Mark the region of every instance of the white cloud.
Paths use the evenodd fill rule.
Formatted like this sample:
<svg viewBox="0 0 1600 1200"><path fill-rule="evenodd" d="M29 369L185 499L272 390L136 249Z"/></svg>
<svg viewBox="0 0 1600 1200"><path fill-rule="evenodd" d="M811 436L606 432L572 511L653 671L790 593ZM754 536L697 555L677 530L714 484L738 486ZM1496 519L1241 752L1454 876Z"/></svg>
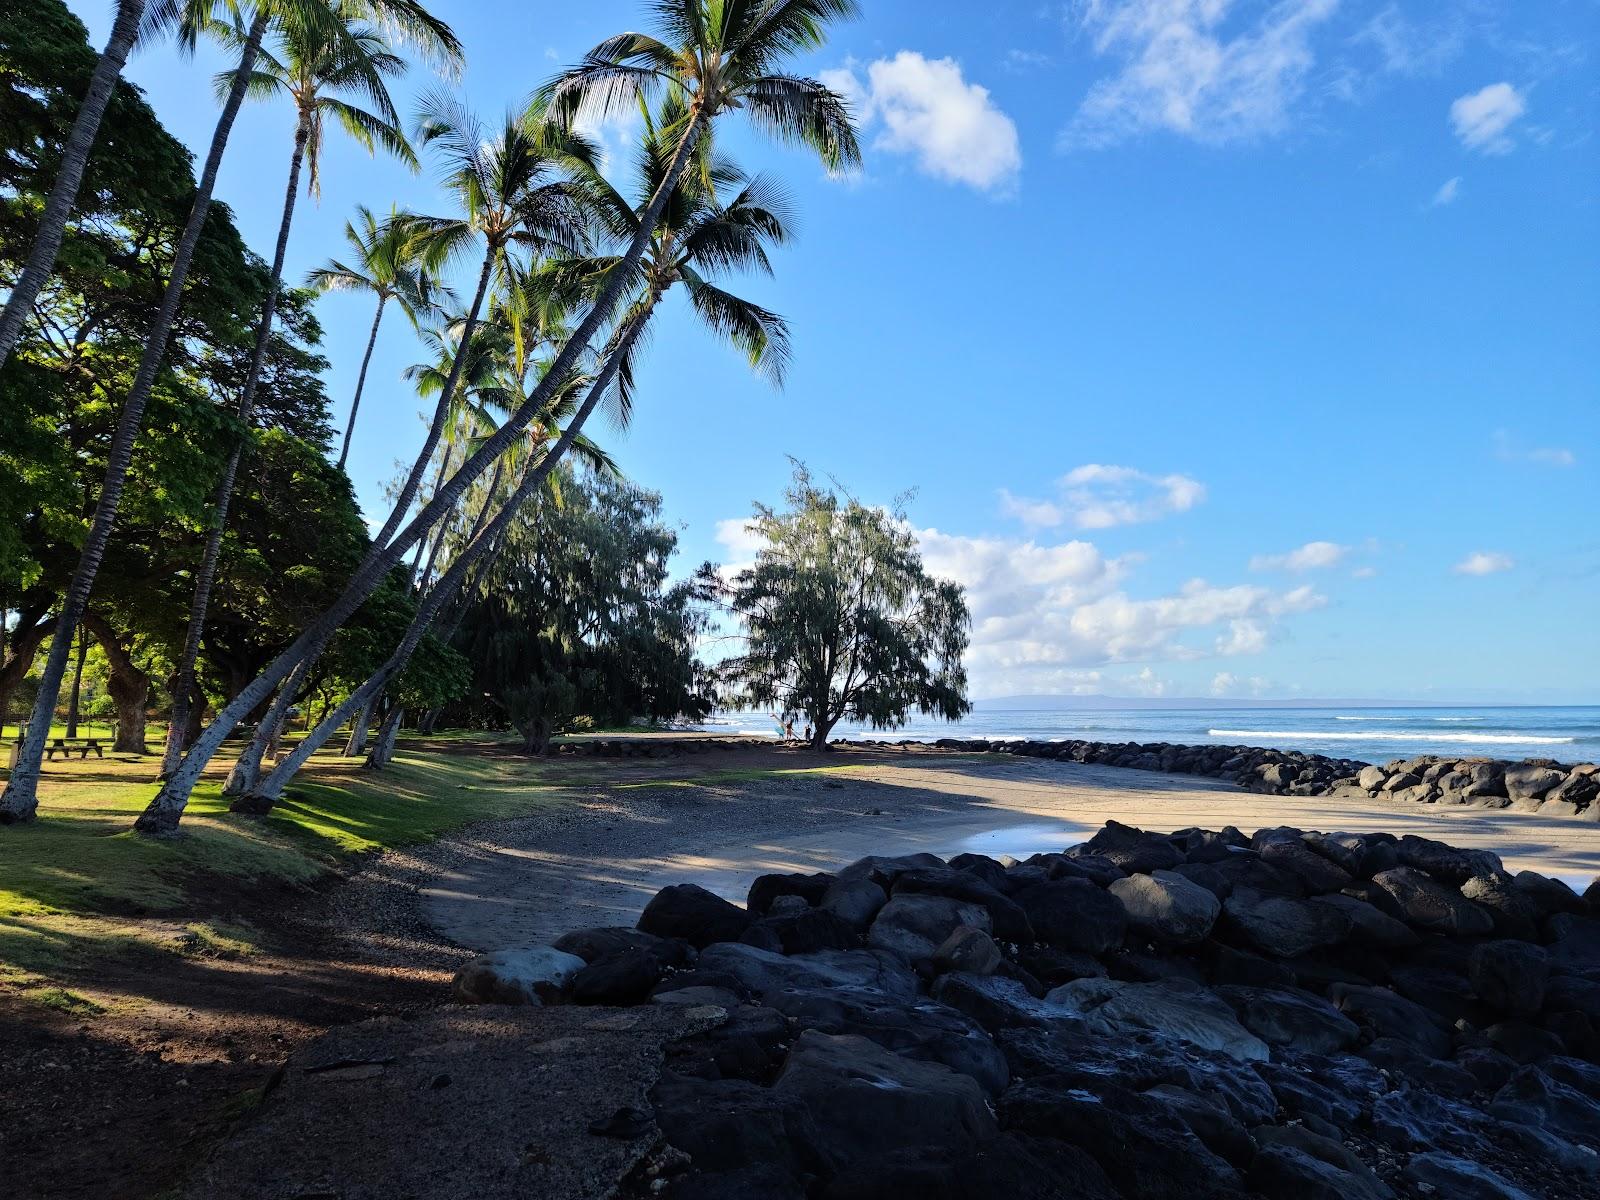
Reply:
<svg viewBox="0 0 1600 1200"><path fill-rule="evenodd" d="M1576 453L1568 448L1551 446L1527 448L1520 444L1505 430L1497 430L1494 435L1495 455L1501 460L1511 462L1525 462L1567 469L1577 464Z"/></svg>
<svg viewBox="0 0 1600 1200"><path fill-rule="evenodd" d="M1355 568L1351 573L1351 578L1363 580L1370 579L1376 577L1379 573L1377 567L1366 565Z"/></svg>
<svg viewBox="0 0 1600 1200"><path fill-rule="evenodd" d="M1158 129L1213 144L1252 139L1282 131L1316 61L1310 44L1315 29L1334 13L1338 0L1280 0L1248 24L1230 19L1255 7L1230 0L1080 0L1073 12L1097 54L1118 59L1120 71L1093 84L1061 140L1064 146L1102 146Z"/></svg>
<svg viewBox="0 0 1600 1200"><path fill-rule="evenodd" d="M1210 689L1212 696L1225 697L1246 695L1253 696L1261 696L1272 687L1271 680L1258 675L1244 678L1230 672L1224 671L1216 674L1213 678Z"/></svg>
<svg viewBox="0 0 1600 1200"><path fill-rule="evenodd" d="M1078 539L1051 544L1029 539L964 536L926 527L913 530L928 573L963 585L973 622L967 663L975 695L1062 692L1090 693L1130 684L1151 695L1161 682L1152 675L1107 676L1102 669L1118 664L1189 660L1260 653L1286 619L1325 605L1327 599L1307 585L1284 591L1253 585L1219 587L1196 578L1169 595L1134 597L1127 589L1140 556L1107 557L1094 543ZM725 577L755 558L761 542L743 518L718 521L715 534L732 561L721 570Z"/></svg>
<svg viewBox="0 0 1600 1200"><path fill-rule="evenodd" d="M611 175L614 169L628 163L642 133L643 127L642 117L636 109L630 108L604 114L591 107L580 110L574 123L575 130L585 135L595 142L599 150L599 166L603 174Z"/></svg>
<svg viewBox="0 0 1600 1200"><path fill-rule="evenodd" d="M1459 55L1465 42L1465 31L1461 16L1447 10L1440 19L1428 24L1417 23L1404 16L1393 3L1374 15L1351 39L1353 43L1370 45L1376 50L1381 67L1390 74L1413 76L1435 74L1447 63Z"/></svg>
<svg viewBox="0 0 1600 1200"><path fill-rule="evenodd" d="M1509 570L1515 565L1512 558L1502 553L1485 551L1475 551L1467 556L1453 567L1454 573L1475 576L1484 576Z"/></svg>
<svg viewBox="0 0 1600 1200"><path fill-rule="evenodd" d="M1161 517L1190 510L1205 499L1205 485L1183 474L1155 475L1124 466L1085 463L1058 479L1059 500L1053 501L1014 496L1007 488L1000 491L1002 511L1031 527L1055 527L1069 522L1081 529L1100 529L1155 520Z"/></svg>
<svg viewBox="0 0 1600 1200"><path fill-rule="evenodd" d="M1509 82L1499 82L1485 87L1477 92L1459 97L1451 104L1449 116L1456 135L1466 147L1489 153L1502 154L1514 149L1514 144L1506 132L1527 110L1527 103L1522 94Z"/></svg>
<svg viewBox="0 0 1600 1200"><path fill-rule="evenodd" d="M1329 568L1338 565L1351 552L1349 546L1327 541L1311 541L1288 553L1256 555L1250 559L1250 569L1257 571L1274 570L1300 571Z"/></svg>
<svg viewBox="0 0 1600 1200"><path fill-rule="evenodd" d="M998 195L1014 190L1023 164L1015 122L994 103L987 89L964 79L960 63L950 58L931 60L914 51L902 50L892 57L868 63L864 81L854 62L820 73L821 81L848 100L862 128L879 126L873 148L914 155L922 173Z"/></svg>
<svg viewBox="0 0 1600 1200"><path fill-rule="evenodd" d="M1440 207L1450 205L1458 198L1461 181L1461 176L1456 176L1444 182L1435 192L1429 203L1429 207Z"/></svg>

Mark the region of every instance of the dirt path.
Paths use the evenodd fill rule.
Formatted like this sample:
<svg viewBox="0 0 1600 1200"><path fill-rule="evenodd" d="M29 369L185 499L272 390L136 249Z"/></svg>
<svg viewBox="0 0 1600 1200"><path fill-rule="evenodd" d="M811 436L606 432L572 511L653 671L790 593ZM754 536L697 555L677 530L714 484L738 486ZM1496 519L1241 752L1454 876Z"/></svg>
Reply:
<svg viewBox="0 0 1600 1200"><path fill-rule="evenodd" d="M1600 872L1600 825L1519 812L1250 794L1224 783L1182 776L999 756L916 756L893 759L879 755L843 772L680 786L637 786L584 791L571 806L547 816L487 824L421 854L432 877L422 886L422 916L450 942L476 949L545 941L582 925L631 924L651 894L671 882L695 882L741 902L753 877L765 871L826 871L868 853L927 851L946 856L968 850L1021 856L1082 841L1109 818L1155 830L1235 825L1247 831L1281 823L1316 829L1410 833L1500 852L1511 870L1534 869L1583 887Z"/></svg>

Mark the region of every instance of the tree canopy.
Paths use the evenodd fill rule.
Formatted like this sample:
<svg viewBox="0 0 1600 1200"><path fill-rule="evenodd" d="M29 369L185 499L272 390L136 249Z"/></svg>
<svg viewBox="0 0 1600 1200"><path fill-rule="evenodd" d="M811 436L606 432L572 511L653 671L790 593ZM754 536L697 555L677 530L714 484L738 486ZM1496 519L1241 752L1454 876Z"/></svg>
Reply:
<svg viewBox="0 0 1600 1200"><path fill-rule="evenodd" d="M837 721L846 718L886 730L902 725L913 709L954 721L971 710L962 658L969 641L970 615L960 586L928 576L903 511L870 507L834 488L820 486L804 467L797 467L782 511L758 504L750 526L762 542L755 564L739 573L730 589L730 607L745 628L746 652L725 662L721 669L747 705L803 714L811 726L812 742L821 748Z"/></svg>

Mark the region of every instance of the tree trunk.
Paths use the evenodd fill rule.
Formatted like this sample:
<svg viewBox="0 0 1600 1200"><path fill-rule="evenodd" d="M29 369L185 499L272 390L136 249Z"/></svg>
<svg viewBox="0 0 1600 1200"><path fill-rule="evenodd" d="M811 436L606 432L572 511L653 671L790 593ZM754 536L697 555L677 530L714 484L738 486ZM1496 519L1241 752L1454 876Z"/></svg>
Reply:
<svg viewBox="0 0 1600 1200"><path fill-rule="evenodd" d="M183 649L178 666L172 714L163 759L162 775L169 775L176 767L183 748L182 732L187 726L186 699L193 690L196 663L205 624L232 497L242 457L251 437L254 401L269 344L309 128L307 117L303 113L296 130L286 193L274 257L249 368L239 402L240 435L219 481L195 586Z"/></svg>
<svg viewBox="0 0 1600 1200"><path fill-rule="evenodd" d="M449 375L443 388L425 441L397 497L391 512L373 544L373 554L379 554L386 549L396 530L407 514L416 496L424 472L438 446L478 322L479 313L486 295L499 249L492 245L486 251L473 301L468 313ZM431 520L422 529L423 534L435 523Z"/></svg>
<svg viewBox="0 0 1600 1200"><path fill-rule="evenodd" d="M838 718L827 720L817 720L813 726L813 733L808 746L814 750L826 751L829 749L828 742L828 737Z"/></svg>
<svg viewBox="0 0 1600 1200"><path fill-rule="evenodd" d="M279 738L290 709L309 671L309 658L297 666L263 715L254 734L231 768L222 788L222 794L230 796L246 795L254 789L260 776L261 763L265 757L276 758Z"/></svg>
<svg viewBox="0 0 1600 1200"><path fill-rule="evenodd" d="M124 647L116 630L103 617L92 611L85 613L85 630L93 633L106 655L109 666L108 690L117 711L117 722L112 749L117 752L143 755L148 753L146 733L150 676L135 663L130 648Z"/></svg>
<svg viewBox="0 0 1600 1200"><path fill-rule="evenodd" d="M77 637L77 649L66 717L65 737L77 738L80 718L82 676L85 664L88 646L87 633L80 625Z"/></svg>
<svg viewBox="0 0 1600 1200"><path fill-rule="evenodd" d="M619 300L644 251L667 200L683 176L705 120L702 110L696 108L673 160L640 220L640 227L623 258L546 373L524 403L482 444L405 529L362 564L337 601L309 625L300 636L231 701L203 732L137 822L138 829L156 834L174 829L190 793L213 754L245 713L262 701L312 647L325 643L377 588L388 571L442 514L450 510L465 490L521 435L572 371ZM579 431L596 395L593 388L583 411L572 420L546 458L552 465Z"/></svg>
<svg viewBox="0 0 1600 1200"><path fill-rule="evenodd" d="M418 732L427 735L432 735L435 731L442 712L440 708L435 707L424 712L418 721Z"/></svg>
<svg viewBox="0 0 1600 1200"><path fill-rule="evenodd" d="M545 757L549 751L552 731L548 720L541 716L532 718L521 730L523 737L523 749L530 755Z"/></svg>
<svg viewBox="0 0 1600 1200"><path fill-rule="evenodd" d="M353 431L369 366L388 296L384 294L380 296L361 365L344 436L340 455L336 464L338 469L344 470L350 449Z"/></svg>
<svg viewBox="0 0 1600 1200"><path fill-rule="evenodd" d="M10 697L29 672L38 649L53 625L42 614L39 618L24 620L19 613L18 626L10 640L9 655L0 668L0 726L10 719Z"/></svg>
<svg viewBox="0 0 1600 1200"><path fill-rule="evenodd" d="M51 275L100 126L138 32L146 0L119 0L111 35L90 77L90 82L63 150L62 160L27 259L0 316L0 368L19 341L27 317L40 290Z"/></svg>
<svg viewBox="0 0 1600 1200"><path fill-rule="evenodd" d="M647 324L661 293L654 290L626 329L559 439L537 466L530 468L494 519L460 552L435 589L423 599L398 647L378 671L302 741L299 747L285 760L240 804L252 812L268 811L290 778L356 709L376 696L394 676L403 671L423 634L460 589L473 565L493 548L503 544L502 535L514 515L552 471L614 379L631 346ZM388 734L391 753L393 737L397 734L398 717L392 712L385 722L386 732L395 721L394 731ZM380 734L378 749L374 753L381 767L384 735ZM148 808L138 821L142 822L151 814ZM159 793L151 808L161 799Z"/></svg>
<svg viewBox="0 0 1600 1200"><path fill-rule="evenodd" d="M175 253L171 274L109 451L101 494L71 582L64 598L24 742L0 802L0 824L32 820L37 812L37 785L54 707L58 697L72 635L81 619L114 524L132 454L148 399L163 361L189 269L206 218L227 139L247 89L269 17L267 8L258 9L213 138L191 211Z"/></svg>
<svg viewBox="0 0 1600 1200"><path fill-rule="evenodd" d="M353 718L351 733L343 752L343 757L351 758L363 756L366 750L374 704L372 699L358 709Z"/></svg>
<svg viewBox="0 0 1600 1200"><path fill-rule="evenodd" d="M386 715L372 749L363 765L364 770L380 771L387 768L393 760L398 734L404 718L404 707L396 703Z"/></svg>

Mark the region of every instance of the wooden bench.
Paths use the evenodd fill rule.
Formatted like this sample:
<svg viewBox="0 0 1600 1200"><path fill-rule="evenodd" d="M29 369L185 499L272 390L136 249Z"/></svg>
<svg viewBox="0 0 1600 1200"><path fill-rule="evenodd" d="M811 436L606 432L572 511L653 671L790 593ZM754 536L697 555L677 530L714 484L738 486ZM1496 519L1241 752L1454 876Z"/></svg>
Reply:
<svg viewBox="0 0 1600 1200"><path fill-rule="evenodd" d="M98 758L103 758L103 749L101 741L95 738L75 738L58 737L49 739L45 749L45 760L50 761L59 753L63 759L69 758L72 751L78 751L80 759L86 759L91 750Z"/></svg>

